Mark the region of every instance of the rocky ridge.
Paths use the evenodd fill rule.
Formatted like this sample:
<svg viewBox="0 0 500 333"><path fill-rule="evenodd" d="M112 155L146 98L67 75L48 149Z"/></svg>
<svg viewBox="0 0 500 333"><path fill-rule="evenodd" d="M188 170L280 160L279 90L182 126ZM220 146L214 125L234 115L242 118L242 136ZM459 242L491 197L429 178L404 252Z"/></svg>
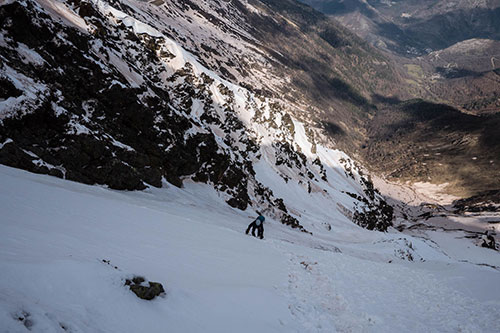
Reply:
<svg viewBox="0 0 500 333"><path fill-rule="evenodd" d="M293 117L283 101L231 83L205 67L199 61L163 32L137 19L146 12L132 7L145 5L137 2L71 1L27 0L19 2L4 2L0 8L0 24L3 28L0 52L2 58L1 81L3 96L0 102L0 163L7 165L89 184L102 184L119 190L140 190L150 186L181 185L186 180L211 184L232 207L244 210L251 206L294 228L306 231L283 199L275 196L269 186L260 182L256 176L255 165L264 160L286 182L298 182L305 194L314 192L343 191L342 185L331 183L328 176L335 168L343 169L340 159L350 160L345 154L322 146L317 142L323 140L319 129L307 128ZM372 211L376 205L364 205L365 202L384 202L380 195L367 196L363 190L367 180L357 167L343 176L348 190L358 192L361 200L352 199L347 211ZM391 224L390 220L382 225L373 227L383 231Z"/></svg>

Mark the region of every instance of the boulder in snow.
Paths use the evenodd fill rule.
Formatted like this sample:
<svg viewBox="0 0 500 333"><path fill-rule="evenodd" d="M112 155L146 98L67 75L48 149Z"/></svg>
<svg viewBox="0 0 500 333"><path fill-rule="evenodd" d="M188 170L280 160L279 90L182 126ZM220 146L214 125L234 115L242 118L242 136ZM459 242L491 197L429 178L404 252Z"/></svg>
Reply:
<svg viewBox="0 0 500 333"><path fill-rule="evenodd" d="M139 276L137 276L131 279L126 279L125 285L129 287L131 291L135 293L137 297L146 300L151 300L165 292L165 291L161 283L148 281L146 286L146 282L144 278Z"/></svg>

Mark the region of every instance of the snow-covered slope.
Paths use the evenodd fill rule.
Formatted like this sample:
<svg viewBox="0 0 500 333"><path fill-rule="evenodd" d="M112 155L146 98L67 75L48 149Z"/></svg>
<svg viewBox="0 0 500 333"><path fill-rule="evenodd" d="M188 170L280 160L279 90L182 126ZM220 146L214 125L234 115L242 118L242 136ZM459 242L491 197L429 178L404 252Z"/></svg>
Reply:
<svg viewBox="0 0 500 333"><path fill-rule="evenodd" d="M328 219L329 229L318 218L323 211L320 206L302 211L302 221L324 229L315 236L286 229L270 220L266 225L264 241L243 234L250 219L249 214L227 206L217 192L203 184L188 183L183 190L172 186L138 192L121 192L100 187L84 185L2 166L0 170L0 199L2 214L0 229L0 332L139 332L379 332L384 331L417 332L486 332L499 327L500 300L496 291L500 275L498 269L464 263L443 255L437 245L397 233L379 233L367 231L340 219ZM140 275L165 285L166 295L150 301L139 300L124 284L125 278ZM462 251L475 251L492 264L500 265L499 255L489 249L462 247ZM409 262L400 255L405 245L416 261Z"/></svg>
<svg viewBox="0 0 500 333"><path fill-rule="evenodd" d="M167 2L22 0L0 2L0 164L58 177L36 175L0 166L2 217L0 221L0 329L7 331L170 331L179 332L224 331L368 331L485 330L498 325L499 298L486 291L498 280L499 255L496 251L480 248L451 234L413 232L411 237L392 229L394 213L360 166L339 150L305 117L297 117L296 108L286 98L255 89L234 78L237 72L227 74L215 65L231 61L226 52L212 57L218 47L232 55L242 53L239 62L254 61L255 70L249 80L272 86L286 83L289 78L270 75L265 52L252 49L256 44L244 21L220 18L237 8L266 16L244 0L241 8L224 1ZM166 285L167 295L149 303L137 299L124 285L124 280L137 274ZM266 216L265 242L244 235L243 231L258 211ZM365 230L359 226L390 232L386 233Z"/></svg>

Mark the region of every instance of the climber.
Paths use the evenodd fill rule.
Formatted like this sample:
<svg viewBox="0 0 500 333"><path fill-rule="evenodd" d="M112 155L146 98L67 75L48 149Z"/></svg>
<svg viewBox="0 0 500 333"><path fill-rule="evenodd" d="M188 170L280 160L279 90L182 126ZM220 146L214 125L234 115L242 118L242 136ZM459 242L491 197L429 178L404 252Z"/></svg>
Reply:
<svg viewBox="0 0 500 333"><path fill-rule="evenodd" d="M247 235L252 227L252 234L255 238L255 229L259 230L258 231L258 233L257 237L261 239L263 239L263 235L264 231L263 224L265 220L264 215L263 217L260 213L259 215L248 227L246 231L246 233Z"/></svg>

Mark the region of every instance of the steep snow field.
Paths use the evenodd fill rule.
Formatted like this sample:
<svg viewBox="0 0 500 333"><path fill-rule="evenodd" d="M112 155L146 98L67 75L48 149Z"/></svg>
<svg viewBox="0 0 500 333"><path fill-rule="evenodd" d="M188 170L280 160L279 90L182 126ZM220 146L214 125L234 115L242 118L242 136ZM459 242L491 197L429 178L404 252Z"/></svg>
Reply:
<svg viewBox="0 0 500 333"><path fill-rule="evenodd" d="M210 186L189 183L182 189L171 187L135 192L119 192L96 186L89 186L0 166L0 199L2 214L0 221L0 331L5 332L126 332L456 332L493 332L500 327L499 271L493 268L464 263L443 254L439 244L403 235L394 231L389 233L369 232L341 219L329 219L331 231L318 221L328 213L317 207L313 215L302 207L314 207L315 197L301 205L303 222L315 235L298 232L269 219L265 222L265 239L261 241L243 233L254 214L250 210L243 212L230 208ZM151 301L140 300L124 286L125 278L140 275L165 285L166 294ZM451 239L448 233L439 240L459 258L461 253L473 253L492 265L500 265L499 253L474 246L465 240ZM412 254L414 262L403 260L402 252Z"/></svg>

